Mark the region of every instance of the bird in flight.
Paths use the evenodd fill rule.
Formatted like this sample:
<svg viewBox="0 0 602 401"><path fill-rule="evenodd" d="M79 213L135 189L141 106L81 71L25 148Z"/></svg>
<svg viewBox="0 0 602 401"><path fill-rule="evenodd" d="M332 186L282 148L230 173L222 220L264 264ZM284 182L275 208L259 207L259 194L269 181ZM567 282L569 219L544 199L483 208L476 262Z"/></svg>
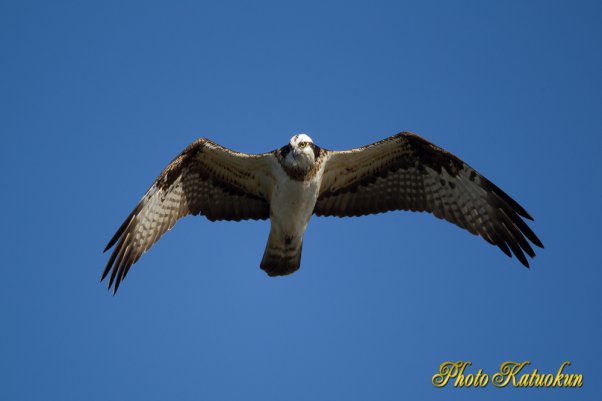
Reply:
<svg viewBox="0 0 602 401"><path fill-rule="evenodd" d="M265 154L246 154L233 151L204 138L198 139L187 147L164 169L117 231L104 250L114 247L100 281L110 274L108 286L115 294L131 266L180 218L187 215L203 215L211 221L224 220L271 219L270 233L260 266L269 276L289 275L299 269L304 232L312 215L345 217L366 215L397 210L429 212L477 235L499 248L510 257L514 254L523 265L529 267L525 253L532 258L535 254L529 242L543 249L542 243L522 218L533 220L524 208L489 180L454 155L413 133L403 132L369 145L345 151L331 151L318 147L307 134L294 135L286 146Z"/></svg>

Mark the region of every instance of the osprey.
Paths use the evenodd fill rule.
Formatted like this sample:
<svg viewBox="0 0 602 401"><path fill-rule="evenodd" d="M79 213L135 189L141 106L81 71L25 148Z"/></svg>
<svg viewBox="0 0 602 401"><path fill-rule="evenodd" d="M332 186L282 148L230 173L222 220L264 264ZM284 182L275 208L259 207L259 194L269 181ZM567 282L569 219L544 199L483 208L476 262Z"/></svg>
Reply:
<svg viewBox="0 0 602 401"><path fill-rule="evenodd" d="M524 253L532 257L536 256L528 241L539 247L544 246L522 218L533 220L526 210L499 188L457 157L413 133L403 132L367 146L345 151L331 151L318 147L306 134L294 135L286 146L268 153L254 155L235 152L204 138L198 139L183 150L161 173L109 242L104 252L115 245L102 276L101 281L111 272L108 286L115 293L131 267L182 216L202 214L211 221L220 220L270 219L271 229L260 266L270 276L288 275L299 269L304 232L312 215L346 217L400 210L429 212L483 238L511 257L513 253L524 266L530 267Z"/></svg>

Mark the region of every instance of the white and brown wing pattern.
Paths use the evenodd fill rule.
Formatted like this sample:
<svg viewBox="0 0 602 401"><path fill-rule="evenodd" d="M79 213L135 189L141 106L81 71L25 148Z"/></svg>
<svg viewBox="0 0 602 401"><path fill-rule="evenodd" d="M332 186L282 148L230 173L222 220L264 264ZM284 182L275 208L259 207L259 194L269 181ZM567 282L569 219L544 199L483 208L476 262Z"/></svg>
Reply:
<svg viewBox="0 0 602 401"><path fill-rule="evenodd" d="M271 166L275 157L271 154L251 155L235 152L202 138L192 143L165 168L146 193L109 242L105 251L115 246L101 278L101 281L111 272L108 286L115 292L133 264L168 230L173 227L178 219L189 214L195 215L202 214L210 220L224 220L267 219L269 215L269 206L265 196Z"/></svg>
<svg viewBox="0 0 602 401"><path fill-rule="evenodd" d="M533 220L525 209L499 188L457 157L413 133L401 133L364 147L342 152L329 152L326 157L324 174L319 197L313 213L320 216L357 216L396 210L426 211L455 224L497 246L509 256L515 255L524 266L529 266L525 253L532 257L536 256L528 241L543 249L543 245L522 218Z"/></svg>

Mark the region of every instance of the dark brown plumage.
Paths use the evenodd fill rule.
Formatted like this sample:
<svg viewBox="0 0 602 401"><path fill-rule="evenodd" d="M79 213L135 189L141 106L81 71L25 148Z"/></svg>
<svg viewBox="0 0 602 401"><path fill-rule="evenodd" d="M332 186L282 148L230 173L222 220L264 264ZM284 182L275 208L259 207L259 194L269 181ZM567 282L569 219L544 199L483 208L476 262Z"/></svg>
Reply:
<svg viewBox="0 0 602 401"><path fill-rule="evenodd" d="M532 219L525 209L504 192L457 157L412 133L402 133L367 146L349 151L329 152L320 194L313 213L319 216L356 216L398 210L430 212L439 218L445 219L499 247L508 256L515 255L524 266L530 266L524 253L534 258L535 254L527 239L543 249L543 244L521 218Z"/></svg>
<svg viewBox="0 0 602 401"><path fill-rule="evenodd" d="M271 154L249 155L234 152L205 139L199 139L190 145L164 169L133 211L126 219L106 246L105 251L116 245L103 272L102 281L110 271L109 288L114 284L115 293L133 264L180 218L189 214L195 215L202 214L212 221L225 220L267 219L269 215L269 205L263 194L253 182L258 174L269 173L261 169L266 164L261 162ZM254 164L258 165L257 171L249 171L244 167ZM238 164L241 159L245 160L245 166Z"/></svg>

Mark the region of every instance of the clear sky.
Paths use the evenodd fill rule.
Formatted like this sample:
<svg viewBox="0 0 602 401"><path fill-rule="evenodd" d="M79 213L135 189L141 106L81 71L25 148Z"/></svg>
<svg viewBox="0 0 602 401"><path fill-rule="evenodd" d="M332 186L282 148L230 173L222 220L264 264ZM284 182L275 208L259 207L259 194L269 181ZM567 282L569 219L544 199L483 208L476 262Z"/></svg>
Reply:
<svg viewBox="0 0 602 401"><path fill-rule="evenodd" d="M600 263L602 82L602 7L599 2L550 1L392 2L85 2L0 2L0 117L3 223L0 227L3 287L0 293L0 398L4 400L320 400L559 399L602 399L600 325L602 267ZM163 167L188 144L202 135L235 150L258 153L284 146L293 134L306 131L318 145L334 150L364 145L404 130L413 131L458 155L514 197L536 218L531 226L546 246L526 269L488 243L430 215L401 212L351 219L313 218L306 233L301 270L288 277L272 279L258 268L270 227L267 222L212 223L201 217L184 218L140 259L114 298L98 280L108 257L101 250ZM568 372L584 374L583 389L436 389L430 382L442 361L471 360L474 367L493 374L505 360L530 361L541 371L555 372L563 361L573 362Z"/></svg>

